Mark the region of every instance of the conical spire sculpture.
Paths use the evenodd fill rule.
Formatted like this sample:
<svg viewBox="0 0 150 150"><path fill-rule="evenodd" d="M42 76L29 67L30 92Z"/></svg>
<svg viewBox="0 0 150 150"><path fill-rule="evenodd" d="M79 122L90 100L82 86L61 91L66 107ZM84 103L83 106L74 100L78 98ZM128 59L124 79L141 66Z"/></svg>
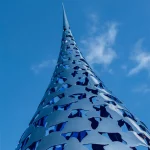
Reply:
<svg viewBox="0 0 150 150"><path fill-rule="evenodd" d="M16 149L17 150L145 150L150 148L150 133L145 124L133 116L128 109L124 107L121 101L110 93L105 87L101 80L96 76L82 55L78 48L71 32L64 8L63 6L63 32L61 44L61 48L59 58L49 86L48 87L41 102L38 107L29 125L29 126L23 134Z"/></svg>

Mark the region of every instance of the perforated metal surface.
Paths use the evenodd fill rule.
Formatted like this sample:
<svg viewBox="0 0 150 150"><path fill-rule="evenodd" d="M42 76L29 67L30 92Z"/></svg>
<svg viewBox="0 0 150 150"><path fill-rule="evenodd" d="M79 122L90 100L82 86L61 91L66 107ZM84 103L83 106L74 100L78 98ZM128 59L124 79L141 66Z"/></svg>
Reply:
<svg viewBox="0 0 150 150"><path fill-rule="evenodd" d="M68 23L66 15L64 10L64 15L63 33L60 53L56 67L50 84L47 89L41 102L27 129L23 134L16 149L17 150L88 150L146 150L150 145L150 135L148 130L144 123L138 120L123 106L121 101L110 93L105 87L101 80L97 77L81 54L75 42Z"/></svg>

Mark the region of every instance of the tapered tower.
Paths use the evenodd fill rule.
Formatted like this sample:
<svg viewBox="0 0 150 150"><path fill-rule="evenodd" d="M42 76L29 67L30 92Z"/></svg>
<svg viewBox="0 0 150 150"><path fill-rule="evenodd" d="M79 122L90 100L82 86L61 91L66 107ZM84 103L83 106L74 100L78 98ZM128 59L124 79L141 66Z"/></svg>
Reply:
<svg viewBox="0 0 150 150"><path fill-rule="evenodd" d="M60 52L57 64L50 83L29 125L29 126L23 134L16 149L17 150L145 150L149 149L150 143L150 134L145 124L133 116L128 109L123 106L122 102L106 89L102 81L94 73L82 55L78 48L71 32L64 8L63 6L63 31Z"/></svg>

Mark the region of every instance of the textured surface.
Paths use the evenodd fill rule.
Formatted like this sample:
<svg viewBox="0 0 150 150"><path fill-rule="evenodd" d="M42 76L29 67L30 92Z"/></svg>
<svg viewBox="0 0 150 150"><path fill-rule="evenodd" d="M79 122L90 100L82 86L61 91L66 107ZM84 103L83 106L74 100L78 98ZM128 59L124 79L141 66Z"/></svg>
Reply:
<svg viewBox="0 0 150 150"><path fill-rule="evenodd" d="M30 123L29 126L23 134L16 149L17 150L88 150L145 150L149 148L150 142L150 136L147 127L130 113L122 104L120 100L112 95L105 87L101 80L97 77L88 64L77 47L70 29L65 12L64 13L63 33L60 53L57 64L52 79L37 110Z"/></svg>

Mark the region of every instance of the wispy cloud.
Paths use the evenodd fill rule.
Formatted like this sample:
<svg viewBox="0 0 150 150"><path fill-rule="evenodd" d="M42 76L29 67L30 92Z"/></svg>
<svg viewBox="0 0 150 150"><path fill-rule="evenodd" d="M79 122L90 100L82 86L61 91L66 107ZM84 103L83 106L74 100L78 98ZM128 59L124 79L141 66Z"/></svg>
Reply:
<svg viewBox="0 0 150 150"><path fill-rule="evenodd" d="M134 49L130 59L136 63L136 66L131 69L128 74L128 76L130 76L138 73L143 70L145 70L149 72L150 74L150 52L147 52L143 46L143 39L141 39L137 41L134 47Z"/></svg>
<svg viewBox="0 0 150 150"><path fill-rule="evenodd" d="M98 31L99 19L99 18L95 13L91 13L88 17L89 21L88 28L90 29L89 32L91 34L93 34Z"/></svg>
<svg viewBox="0 0 150 150"><path fill-rule="evenodd" d="M105 66L105 67L111 64L113 60L117 57L117 55L113 47L114 46L117 34L117 23L113 22L108 23L103 26L98 26L98 16L94 14L91 14L89 18L91 19L90 21L94 23L92 24L91 22L91 27L89 27L89 33L90 33L88 37L84 38L81 42L83 45L83 49L85 49L87 54L86 57L87 61L91 64L100 64ZM102 29L106 29L102 32L101 31Z"/></svg>
<svg viewBox="0 0 150 150"><path fill-rule="evenodd" d="M108 73L113 74L114 74L114 73L113 69L108 69Z"/></svg>
<svg viewBox="0 0 150 150"><path fill-rule="evenodd" d="M127 70L127 65L123 64L122 66L121 64L121 69L125 71Z"/></svg>
<svg viewBox="0 0 150 150"><path fill-rule="evenodd" d="M134 88L133 91L134 92L142 93L145 94L150 92L150 86L146 85L148 84L145 84L141 85L137 87Z"/></svg>
<svg viewBox="0 0 150 150"><path fill-rule="evenodd" d="M38 64L34 65L32 65L30 69L35 73L37 74L41 71L46 68L49 68L56 65L56 60L52 59L54 60L45 60Z"/></svg>

